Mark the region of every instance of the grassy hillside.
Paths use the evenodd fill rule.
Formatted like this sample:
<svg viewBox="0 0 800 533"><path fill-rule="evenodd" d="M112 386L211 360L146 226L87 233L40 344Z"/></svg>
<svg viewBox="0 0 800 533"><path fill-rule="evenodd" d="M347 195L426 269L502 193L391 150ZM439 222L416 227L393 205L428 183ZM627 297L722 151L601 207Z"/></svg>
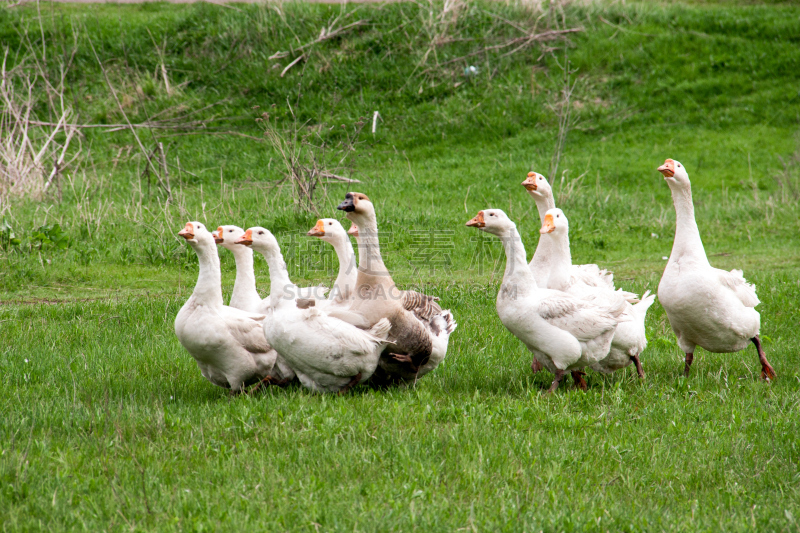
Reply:
<svg viewBox="0 0 800 533"><path fill-rule="evenodd" d="M337 530L677 531L798 529L798 300L800 296L800 153L799 149L800 9L792 5L579 3L532 8L473 2L445 13L441 4L329 6L287 3L227 8L207 4L79 5L43 4L0 11L0 40L8 50L7 69L28 69L55 86L65 68L63 96L79 124L109 127L82 128L80 155L43 199L16 198L0 206L0 330L4 340L0 362L0 517L5 529L200 529ZM379 392L360 387L345 397L316 397L297 387L237 399L205 382L172 333L172 320L196 281L196 257L176 234L188 220L269 228L280 238L293 280L330 282L335 276L335 254L304 236L318 216L299 207L284 176L284 161L264 134L264 129L295 147L317 146L320 165L361 184L330 183L314 197L320 216L342 218L335 208L349 189L367 193L377 206L386 262L401 286L420 285L452 309L459 323L445 364L411 388ZM644 384L626 370L608 378L592 373L588 393L563 389L551 399L540 397L549 377L529 373L530 355L499 323L493 305L505 261L497 242L463 225L482 208L501 207L519 224L530 256L538 238L538 213L520 183L530 169L547 174L569 219L573 261L614 269L618 285L633 291L655 290L673 241L674 217L669 190L655 169L668 156L684 163L692 179L698 223L713 265L740 269L758 286L764 345L780 379L769 385L758 382L755 350L724 356L699 351L689 379L681 377L682 357L659 303L649 313ZM149 172L139 142L148 153L163 143L171 194ZM59 120L44 90L35 94L38 121ZM233 286L233 260L222 251L224 291ZM266 268L259 263L259 288L268 291ZM151 127L118 130L126 121ZM544 32L575 30L549 40ZM372 135L373 112L381 114Z"/></svg>

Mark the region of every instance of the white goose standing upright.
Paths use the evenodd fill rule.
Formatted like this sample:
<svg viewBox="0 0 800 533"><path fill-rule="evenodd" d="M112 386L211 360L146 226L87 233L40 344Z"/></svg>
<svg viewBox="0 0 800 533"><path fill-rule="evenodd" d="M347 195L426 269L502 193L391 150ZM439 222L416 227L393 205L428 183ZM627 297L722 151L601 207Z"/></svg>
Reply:
<svg viewBox="0 0 800 533"><path fill-rule="evenodd" d="M556 207L552 189L547 179L541 174L534 172L529 172L522 184L534 200L540 217L540 223L544 225L546 212ZM548 239L540 238L533 256L529 265L535 276L538 284L542 287L554 288L549 284L549 275L553 271L551 249L553 243ZM604 269L600 269L596 264L587 264L583 265L573 265L569 271L570 276L588 285L614 289L613 274ZM634 304L636 300L636 296L626 292L626 297Z"/></svg>
<svg viewBox="0 0 800 533"><path fill-rule="evenodd" d="M760 314L753 308L760 303L753 286L746 281L741 270L724 271L711 266L707 258L695 218L690 181L684 166L678 161L668 159L657 170L662 173L671 191L676 212L676 231L672 251L658 288L658 297L665 310L680 347L685 352L685 364L684 373L688 376L696 345L711 352L724 353L740 351L751 342L755 345L762 368L761 378L773 380L776 375L763 350L759 338Z"/></svg>
<svg viewBox="0 0 800 533"><path fill-rule="evenodd" d="M624 300L620 299L615 303L599 302L591 297L576 297L560 291L538 287L534 276L527 264L524 246L515 225L501 209L487 209L480 212L466 224L499 237L505 249L507 260L502 284L497 297L496 306L499 317L506 328L526 345L538 362L554 374L554 379L547 393L554 392L567 372L571 372L576 384L585 390L586 386L581 370L605 358L609 352L613 336L624 311Z"/></svg>
<svg viewBox="0 0 800 533"><path fill-rule="evenodd" d="M203 224L189 221L178 234L188 242L197 254L199 262L199 276L192 294L176 316L174 330L180 342L196 361L204 377L214 384L239 393L245 385L256 383L271 375L278 355L268 344L263 333L264 315L251 313L223 305L219 257L214 240Z"/></svg>
<svg viewBox="0 0 800 533"><path fill-rule="evenodd" d="M607 287L590 286L576 280L569 274L572 266L569 238L569 224L567 218L561 209L554 208L547 211L542 228L540 240L551 240L549 248L552 270L549 274L548 288L563 291L576 296L592 296L600 300L623 305L625 309L623 316L625 320L621 321L614 334L610 350L607 356L591 366L593 370L607 374L626 367L633 363L640 378L644 379L644 372L639 358L647 344L645 328L646 313L655 300L655 295L650 295L649 291L645 292L640 301L634 305L630 304L621 290L615 291Z"/></svg>
<svg viewBox="0 0 800 533"><path fill-rule="evenodd" d="M236 267L236 276L232 293L229 304L231 307L255 313L265 314L265 320L271 320L272 316L268 299L262 299L256 288L252 248L236 243L244 235L245 230L239 227L231 225L225 225L217 228L212 234L216 243L230 251L234 256ZM296 377L295 373L280 354L276 354L275 364L268 378L264 382L282 386L287 385Z"/></svg>

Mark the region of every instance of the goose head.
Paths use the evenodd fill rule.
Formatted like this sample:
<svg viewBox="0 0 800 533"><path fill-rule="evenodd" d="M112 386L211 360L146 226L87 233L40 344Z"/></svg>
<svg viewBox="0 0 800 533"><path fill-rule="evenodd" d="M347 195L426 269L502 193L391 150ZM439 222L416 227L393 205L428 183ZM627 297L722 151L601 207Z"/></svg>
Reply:
<svg viewBox="0 0 800 533"><path fill-rule="evenodd" d="M548 234L559 235L568 233L569 228L568 221L562 210L557 208L547 210L544 220L544 222L540 230L540 235Z"/></svg>
<svg viewBox="0 0 800 533"><path fill-rule="evenodd" d="M347 241L348 239L347 233L339 221L335 219L328 218L326 219L319 219L314 227L308 231L307 236L312 236L317 237L326 242L332 244L343 241Z"/></svg>
<svg viewBox="0 0 800 533"><path fill-rule="evenodd" d="M358 227L355 223L351 222L351 227L347 230L347 234L356 238L359 236Z"/></svg>
<svg viewBox="0 0 800 533"><path fill-rule="evenodd" d="M506 234L510 230L516 228L516 226L501 209L487 209L481 211L465 225L469 227L475 227L483 231L499 236Z"/></svg>
<svg viewBox="0 0 800 533"><path fill-rule="evenodd" d="M363 220L367 217L375 217L375 212L373 204L365 194L356 192L348 192L344 201L336 208L345 211L347 218L352 222L359 223L359 220Z"/></svg>
<svg viewBox="0 0 800 533"><path fill-rule="evenodd" d="M541 174L534 172L529 172L526 178L522 183L526 190L535 198L552 198L552 189L547 179Z"/></svg>
<svg viewBox="0 0 800 533"><path fill-rule="evenodd" d="M690 186L689 178L685 168L680 162L672 159L666 159L663 165L662 165L657 169L664 177L670 187L676 185L682 188L686 188Z"/></svg>
<svg viewBox="0 0 800 533"><path fill-rule="evenodd" d="M231 225L227 225L223 226L219 226L212 234L216 243L232 251L238 248L236 245L236 241L244 235L245 230L239 227Z"/></svg>
<svg viewBox="0 0 800 533"><path fill-rule="evenodd" d="M247 229L241 237L234 242L237 244L248 246L264 255L272 254L280 252L280 248L276 238L270 231L262 227L252 227Z"/></svg>
<svg viewBox="0 0 800 533"><path fill-rule="evenodd" d="M206 245L214 242L214 238L208 230L203 224L196 221L186 222L185 227L177 234L183 238L193 247L201 244Z"/></svg>

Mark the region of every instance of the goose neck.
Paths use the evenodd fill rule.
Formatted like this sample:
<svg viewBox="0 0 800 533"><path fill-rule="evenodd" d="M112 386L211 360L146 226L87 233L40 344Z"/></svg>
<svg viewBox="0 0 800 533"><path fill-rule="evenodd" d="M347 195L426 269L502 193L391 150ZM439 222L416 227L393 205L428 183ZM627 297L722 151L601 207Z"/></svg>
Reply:
<svg viewBox="0 0 800 533"><path fill-rule="evenodd" d="M352 243L348 237L337 241L333 244L339 263L339 272L332 290L334 299L343 300L348 299L355 285L357 276L357 265L354 251Z"/></svg>
<svg viewBox="0 0 800 533"><path fill-rule="evenodd" d="M543 235L539 238L549 241L550 245L548 249L551 261L547 287L552 289L565 290L569 287L570 273L572 264L570 247L568 234L563 231L556 231L551 233Z"/></svg>
<svg viewBox="0 0 800 533"><path fill-rule="evenodd" d="M691 186L670 186L676 213L676 232L671 256L675 259L688 256L708 262L695 217Z"/></svg>
<svg viewBox="0 0 800 533"><path fill-rule="evenodd" d="M241 301L252 298L254 296L261 300L257 293L254 268L253 250L247 247L239 245L228 249L233 253L236 266L236 276L231 301Z"/></svg>
<svg viewBox="0 0 800 533"><path fill-rule="evenodd" d="M199 269L198 279L192 297L206 305L217 307L222 307L223 303L221 287L221 275L219 258L215 244L213 248L205 246L196 246L194 249L198 257Z"/></svg>
<svg viewBox="0 0 800 533"><path fill-rule="evenodd" d="M364 273L374 275L380 275L389 274L383 262L381 254L377 224L374 217L366 216L363 221L356 222L359 228L358 246L359 252L359 260L358 271Z"/></svg>
<svg viewBox="0 0 800 533"><path fill-rule="evenodd" d="M503 285L513 284L516 295L524 294L531 289L536 289L536 283L533 275L526 261L526 254L523 242L516 227L512 227L499 236L503 244L506 254L506 265L504 274Z"/></svg>
<svg viewBox="0 0 800 533"><path fill-rule="evenodd" d="M282 299L296 299L295 288L289 277L287 267L280 250L262 249L257 250L263 255L268 264L270 280L270 302L272 306L276 306Z"/></svg>
<svg viewBox="0 0 800 533"><path fill-rule="evenodd" d="M547 196L538 194L530 193L534 200L540 217L540 221L543 225L544 223L545 216L548 210L555 208L555 204L554 199L551 195Z"/></svg>

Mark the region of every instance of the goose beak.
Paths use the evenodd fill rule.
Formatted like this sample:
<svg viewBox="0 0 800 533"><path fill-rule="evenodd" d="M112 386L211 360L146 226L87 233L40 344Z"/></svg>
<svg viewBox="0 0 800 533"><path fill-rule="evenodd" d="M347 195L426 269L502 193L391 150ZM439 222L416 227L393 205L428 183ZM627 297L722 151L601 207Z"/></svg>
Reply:
<svg viewBox="0 0 800 533"><path fill-rule="evenodd" d="M358 237L359 235L358 228L356 224L355 223L351 223L351 225L347 232L349 236L350 235L354 237Z"/></svg>
<svg viewBox="0 0 800 533"><path fill-rule="evenodd" d="M466 223L466 226L470 227L474 227L481 228L485 227L484 212L480 211L475 217Z"/></svg>
<svg viewBox="0 0 800 533"><path fill-rule="evenodd" d="M670 159L666 159L665 163L656 169L661 173L668 178L674 176L674 160Z"/></svg>
<svg viewBox="0 0 800 533"><path fill-rule="evenodd" d="M213 236L216 244L222 244L224 241L223 235L224 233L222 226L218 227L216 231L212 232L212 236Z"/></svg>
<svg viewBox="0 0 800 533"><path fill-rule="evenodd" d="M536 179L536 172L529 172L526 179L521 183L527 191L532 192L537 190Z"/></svg>
<svg viewBox="0 0 800 533"><path fill-rule="evenodd" d="M185 225L184 229L177 234L182 237L188 241L189 240L194 239L195 235L194 234L194 229L192 224L193 223L189 222Z"/></svg>
<svg viewBox="0 0 800 533"><path fill-rule="evenodd" d="M344 201L340 203L337 207L338 210L342 210L346 212L351 212L355 211L355 206L352 195L349 192Z"/></svg>
<svg viewBox="0 0 800 533"><path fill-rule="evenodd" d="M546 214L543 226L540 230L540 234L544 234L554 232L555 228L553 217L551 214Z"/></svg>
<svg viewBox="0 0 800 533"><path fill-rule="evenodd" d="M246 246L250 246L253 242L252 237L252 230L248 228L241 237L234 242L234 244L241 244Z"/></svg>
<svg viewBox="0 0 800 533"><path fill-rule="evenodd" d="M307 236L320 237L325 235L324 227L324 223L322 220L318 220L316 224L312 229L307 232Z"/></svg>

